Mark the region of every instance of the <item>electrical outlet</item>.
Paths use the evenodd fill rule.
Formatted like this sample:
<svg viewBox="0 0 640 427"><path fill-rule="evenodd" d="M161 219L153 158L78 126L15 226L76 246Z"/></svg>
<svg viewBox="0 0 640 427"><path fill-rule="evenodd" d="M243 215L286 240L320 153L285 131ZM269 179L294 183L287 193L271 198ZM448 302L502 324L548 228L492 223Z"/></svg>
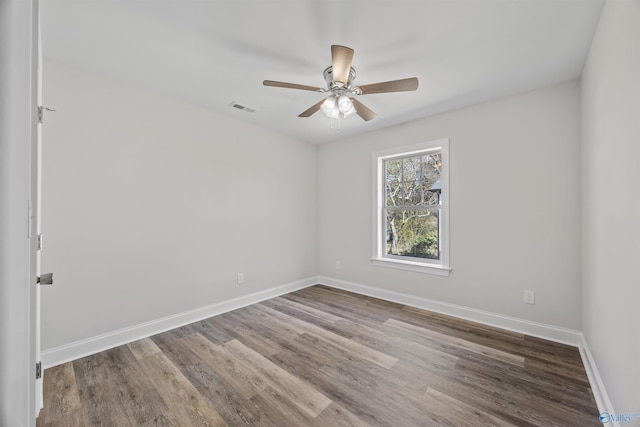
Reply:
<svg viewBox="0 0 640 427"><path fill-rule="evenodd" d="M336 261L335 264L335 268L336 270L340 270L341 268L341 261Z"/></svg>
<svg viewBox="0 0 640 427"><path fill-rule="evenodd" d="M237 283L239 284L243 284L244 282L244 273L238 273L237 276Z"/></svg>
<svg viewBox="0 0 640 427"><path fill-rule="evenodd" d="M524 292L523 301L524 303L529 304L535 304L535 293L534 291L526 290Z"/></svg>

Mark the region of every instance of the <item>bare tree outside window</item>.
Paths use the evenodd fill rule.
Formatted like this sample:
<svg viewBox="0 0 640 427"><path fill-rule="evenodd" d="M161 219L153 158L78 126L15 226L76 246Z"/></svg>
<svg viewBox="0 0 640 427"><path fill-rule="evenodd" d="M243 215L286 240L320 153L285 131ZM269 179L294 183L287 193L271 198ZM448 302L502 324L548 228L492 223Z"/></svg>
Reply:
<svg viewBox="0 0 640 427"><path fill-rule="evenodd" d="M440 260L440 214L441 210L440 189L440 177L442 166L442 155L440 151L431 151L414 155L388 159L384 160L385 184L385 200L384 207L386 222L386 254L391 255Z"/></svg>

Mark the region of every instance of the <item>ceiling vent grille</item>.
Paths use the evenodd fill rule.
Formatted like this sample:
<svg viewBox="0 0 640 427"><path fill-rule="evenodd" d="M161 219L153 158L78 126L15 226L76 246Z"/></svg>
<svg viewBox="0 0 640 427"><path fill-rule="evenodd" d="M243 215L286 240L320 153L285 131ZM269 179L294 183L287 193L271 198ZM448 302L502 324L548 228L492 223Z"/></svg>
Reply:
<svg viewBox="0 0 640 427"><path fill-rule="evenodd" d="M256 112L256 109L252 107L247 106L234 101L230 104L229 105L230 107L250 113L252 113Z"/></svg>

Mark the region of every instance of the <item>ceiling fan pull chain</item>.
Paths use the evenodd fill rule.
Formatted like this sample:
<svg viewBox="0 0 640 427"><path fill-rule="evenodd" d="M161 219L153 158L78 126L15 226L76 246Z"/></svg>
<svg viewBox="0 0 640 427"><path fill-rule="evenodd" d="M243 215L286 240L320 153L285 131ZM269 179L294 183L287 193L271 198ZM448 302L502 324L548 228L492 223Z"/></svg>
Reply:
<svg viewBox="0 0 640 427"><path fill-rule="evenodd" d="M335 130L336 133L339 134L341 133L341 122L340 118L342 118L340 116L336 118L330 118L330 128L333 132ZM334 127L334 120L338 121L337 122L337 124L335 128Z"/></svg>

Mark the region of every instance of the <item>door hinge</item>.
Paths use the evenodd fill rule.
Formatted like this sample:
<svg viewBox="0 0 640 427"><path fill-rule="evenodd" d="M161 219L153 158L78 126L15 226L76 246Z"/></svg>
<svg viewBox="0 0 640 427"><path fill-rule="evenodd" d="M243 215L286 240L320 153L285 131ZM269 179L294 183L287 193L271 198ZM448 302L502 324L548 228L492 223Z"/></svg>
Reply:
<svg viewBox="0 0 640 427"><path fill-rule="evenodd" d="M38 123L42 124L43 122L44 115L44 111L50 111L54 112L57 111L53 108L42 106L38 106Z"/></svg>
<svg viewBox="0 0 640 427"><path fill-rule="evenodd" d="M36 379L38 379L42 378L42 366L41 361L40 361L36 363Z"/></svg>
<svg viewBox="0 0 640 427"><path fill-rule="evenodd" d="M37 237L37 250L42 250L42 246L43 238L42 233L39 233Z"/></svg>

